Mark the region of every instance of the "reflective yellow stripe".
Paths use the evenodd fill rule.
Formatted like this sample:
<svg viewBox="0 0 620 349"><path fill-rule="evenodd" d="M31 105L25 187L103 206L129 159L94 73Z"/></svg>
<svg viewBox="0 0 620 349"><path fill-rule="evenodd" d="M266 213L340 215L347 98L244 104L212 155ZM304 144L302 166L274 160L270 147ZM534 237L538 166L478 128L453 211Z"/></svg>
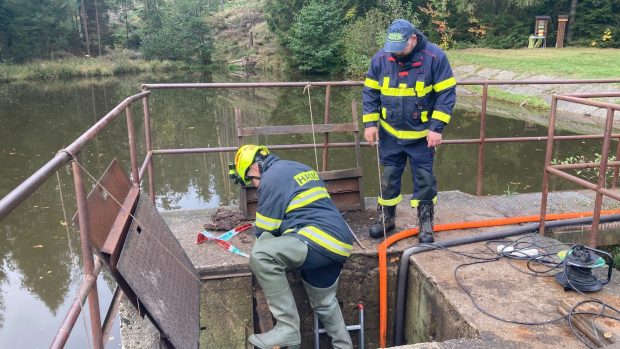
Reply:
<svg viewBox="0 0 620 349"><path fill-rule="evenodd" d="M366 78L364 84L364 86L374 89L375 89L379 90L381 87L378 81L370 79L371 78Z"/></svg>
<svg viewBox="0 0 620 349"><path fill-rule="evenodd" d="M291 211L305 206L313 202L323 198L328 198L330 197L327 191L324 187L314 187L316 188L309 189L302 192L294 197L289 204L285 212L287 213Z"/></svg>
<svg viewBox="0 0 620 349"><path fill-rule="evenodd" d="M381 87L382 88L389 88L389 86L390 78L387 76L383 78L383 83Z"/></svg>
<svg viewBox="0 0 620 349"><path fill-rule="evenodd" d="M421 114L421 121L423 122L427 122L428 120L428 111L423 111Z"/></svg>
<svg viewBox="0 0 620 349"><path fill-rule="evenodd" d="M439 92L452 87L455 86L456 86L456 79L453 77L447 79L435 84L433 89L437 92Z"/></svg>
<svg viewBox="0 0 620 349"><path fill-rule="evenodd" d="M283 234L287 234L291 232L295 231L295 228L290 228L286 230L281 234L285 235Z"/></svg>
<svg viewBox="0 0 620 349"><path fill-rule="evenodd" d="M381 111L381 115L383 119L386 119L387 115L387 110L384 106Z"/></svg>
<svg viewBox="0 0 620 349"><path fill-rule="evenodd" d="M363 115L363 121L364 123L371 122L375 122L379 120L379 113L369 113L371 114L367 114Z"/></svg>
<svg viewBox="0 0 620 349"><path fill-rule="evenodd" d="M418 97L423 97L427 94L431 92L433 89L433 85L425 86L425 82L423 81L417 81L415 86L415 90L417 94Z"/></svg>
<svg viewBox="0 0 620 349"><path fill-rule="evenodd" d="M400 139L419 139L427 136L429 130L415 131L403 131L395 129L386 122L382 120L379 120L381 127L387 132L396 137Z"/></svg>
<svg viewBox="0 0 620 349"><path fill-rule="evenodd" d="M299 230L297 233L306 237L329 251L334 253L345 257L349 257L352 249L352 245L347 244L340 241L323 231L313 226L308 226Z"/></svg>
<svg viewBox="0 0 620 349"><path fill-rule="evenodd" d="M398 196L392 199L388 199L378 198L378 204L382 205L383 206L394 206L398 204L402 199L402 195L398 195Z"/></svg>
<svg viewBox="0 0 620 349"><path fill-rule="evenodd" d="M276 219L261 215L259 212L256 212L256 227L266 230L270 231L277 230L280 226L282 222L282 220Z"/></svg>
<svg viewBox="0 0 620 349"><path fill-rule="evenodd" d="M433 119L436 119L445 122L446 124L450 122L451 117L450 115L437 110L434 110L432 116Z"/></svg>
<svg viewBox="0 0 620 349"><path fill-rule="evenodd" d="M401 97L407 97L416 96L416 91L412 88L400 88L402 87L396 88L382 87L381 90L381 94L386 96Z"/></svg>
<svg viewBox="0 0 620 349"><path fill-rule="evenodd" d="M402 89L407 88L407 84L406 83L402 83L400 84L399 84L398 88Z"/></svg>
<svg viewBox="0 0 620 349"><path fill-rule="evenodd" d="M421 200L412 199L411 202L411 207L413 207L414 208L419 206ZM435 204L437 203L437 198L436 196L432 199L432 203Z"/></svg>

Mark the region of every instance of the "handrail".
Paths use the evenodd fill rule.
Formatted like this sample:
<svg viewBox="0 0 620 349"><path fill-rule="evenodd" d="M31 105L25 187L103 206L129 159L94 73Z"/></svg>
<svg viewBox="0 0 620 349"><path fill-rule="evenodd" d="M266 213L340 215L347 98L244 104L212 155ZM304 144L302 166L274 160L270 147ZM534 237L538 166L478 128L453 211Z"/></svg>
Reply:
<svg viewBox="0 0 620 349"><path fill-rule="evenodd" d="M23 201L27 198L40 186L61 167L68 162L71 158L79 153L85 145L99 133L129 105L133 102L149 95L151 91L145 91L138 94L128 97L103 117L73 142L54 156L54 157L0 200L0 222Z"/></svg>
<svg viewBox="0 0 620 349"><path fill-rule="evenodd" d="M319 82L265 82L243 83L155 83L142 84L142 90L165 89L190 89L213 88L254 88L277 87L301 87L312 86L316 87L339 86L363 86L363 81L321 81ZM543 80L471 80L457 81L457 85L516 85L539 84L592 84L599 83L603 84L614 83L620 83L620 78L614 79L563 79L555 80L551 79Z"/></svg>
<svg viewBox="0 0 620 349"><path fill-rule="evenodd" d="M152 149L148 97L153 89L258 88L323 87L327 88L326 97L326 106L330 104L330 86L355 87L364 86L362 81L324 81L322 82L272 82L250 83L190 83L168 84L142 84L142 92L126 98L68 146L60 151L49 161L0 200L0 221L5 218L61 167L79 154L82 149L124 111L126 115L131 156L133 180L137 184L144 174L148 172L150 197L153 202L155 198L152 165L152 155L223 152L236 151L235 147L177 149ZM549 141L564 139L603 139L607 141L611 138L620 138L620 135L608 132L604 135L584 135L556 136L551 133L546 137L520 137L486 138L484 123L486 123L486 104L488 96L488 86L497 85L548 84L595 84L620 83L620 79L588 79L586 80L524 80L518 81L490 80L479 80L459 81L456 85L479 85L483 86L480 137L476 139L460 139L444 140L442 144L480 144L479 153L479 163L484 157L484 144L503 142ZM65 343L86 298L90 293L96 300L96 277L102 265L98 259L93 266L92 257L85 267L85 276L80 286L80 296L70 309L51 347L62 347ZM138 169L136 154L136 143L131 110L132 103L142 99L144 109L146 154L142 166ZM555 104L552 109L556 108L558 99L615 110L617 105L598 101L584 100L590 97L619 97L619 92L595 93L578 93L559 96L554 96ZM308 144L286 144L269 146L273 149L292 149L309 148L322 145ZM329 143L327 138L322 146L326 149L330 147L354 147L356 142L344 143ZM102 338L95 339L95 330L93 330L93 341L96 347L103 345ZM82 244L83 255L91 254L89 244ZM602 188L598 184L598 193L613 196L609 190ZM74 165L74 176L80 176L78 167ZM109 319L106 319L103 331L108 331ZM85 204L85 198L80 198L77 206ZM545 171L554 172L555 168L547 166ZM118 296L110 307L117 307ZM75 188L83 186L78 178ZM101 334L101 327L97 325L98 338ZM483 174L479 166L479 177ZM600 214L600 207L594 210ZM367 142L360 142L366 147ZM617 165L616 161L609 165ZM83 241L86 235L81 235ZM480 185L477 193L481 192Z"/></svg>

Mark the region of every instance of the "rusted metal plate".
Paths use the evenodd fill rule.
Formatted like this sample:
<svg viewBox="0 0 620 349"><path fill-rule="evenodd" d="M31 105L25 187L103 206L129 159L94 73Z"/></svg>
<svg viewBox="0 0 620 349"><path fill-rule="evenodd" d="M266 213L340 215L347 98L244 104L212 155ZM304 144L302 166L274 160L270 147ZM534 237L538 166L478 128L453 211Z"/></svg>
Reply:
<svg viewBox="0 0 620 349"><path fill-rule="evenodd" d="M351 211L364 209L365 205L361 190L362 168L348 169L320 172L319 174L325 183L326 188L337 208L341 211ZM258 201L257 189L254 187L248 187L242 186L242 191L240 203L242 212L245 219L251 220L255 218Z"/></svg>
<svg viewBox="0 0 620 349"><path fill-rule="evenodd" d="M242 137L256 135L268 135L291 134L317 133L336 132L355 132L359 131L359 127L357 123L339 123L335 124L325 124L305 125L266 126L252 127L237 127L237 136Z"/></svg>
<svg viewBox="0 0 620 349"><path fill-rule="evenodd" d="M101 254L108 262L110 267L115 270L121 250L125 240L128 229L132 220L131 216L134 212L137 205L140 191L137 187L132 187L129 192L120 210L101 250Z"/></svg>
<svg viewBox="0 0 620 349"><path fill-rule="evenodd" d="M118 161L114 159L101 177L98 184L92 189L87 198L90 240L92 245L97 251L101 250L104 244L120 210L120 206L125 200L132 185ZM75 225L79 225L77 214L72 219Z"/></svg>
<svg viewBox="0 0 620 349"><path fill-rule="evenodd" d="M155 208L149 201L148 195L141 193L134 219L130 227L116 268L137 296L149 315L160 329L163 335L177 348L197 348L199 340L199 309L201 284L197 271L179 243Z"/></svg>

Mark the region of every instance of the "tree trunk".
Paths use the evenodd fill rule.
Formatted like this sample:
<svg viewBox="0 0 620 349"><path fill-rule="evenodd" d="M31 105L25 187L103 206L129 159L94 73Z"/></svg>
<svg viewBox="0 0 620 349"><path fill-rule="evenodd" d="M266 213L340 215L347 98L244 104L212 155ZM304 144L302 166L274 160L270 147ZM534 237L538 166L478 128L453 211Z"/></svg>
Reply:
<svg viewBox="0 0 620 349"><path fill-rule="evenodd" d="M100 23L98 11L98 0L95 0L95 6L96 26L97 31L98 49L98 56L101 56L102 52L101 45Z"/></svg>
<svg viewBox="0 0 620 349"><path fill-rule="evenodd" d="M129 30L128 19L128 15L127 0L125 0L125 18L126 36L126 48L129 48Z"/></svg>
<svg viewBox="0 0 620 349"><path fill-rule="evenodd" d="M87 22L87 18L84 4L84 0L81 0L81 10L80 12L82 20L84 32L83 32L85 40L86 46L86 53L89 57L91 53L90 50L90 41L88 33Z"/></svg>
<svg viewBox="0 0 620 349"><path fill-rule="evenodd" d="M569 14L568 29L567 34L567 43L571 43L573 39L573 30L575 22L576 10L578 0L571 0L571 2Z"/></svg>

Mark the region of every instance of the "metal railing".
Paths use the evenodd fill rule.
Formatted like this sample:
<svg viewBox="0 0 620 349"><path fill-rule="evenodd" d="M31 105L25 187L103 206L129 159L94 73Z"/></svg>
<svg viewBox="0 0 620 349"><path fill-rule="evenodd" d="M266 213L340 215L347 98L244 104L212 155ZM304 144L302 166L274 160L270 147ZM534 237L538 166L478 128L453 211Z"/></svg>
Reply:
<svg viewBox="0 0 620 349"><path fill-rule="evenodd" d="M361 87L364 83L355 81L333 82L281 82L259 83L207 83L151 84L142 85L142 92L125 99L79 137L8 194L0 200L0 221L5 218L60 168L72 160L78 158L81 150L119 116L124 112L126 119L133 186L139 187L145 173L148 179L148 190L151 201L155 204L155 192L152 160L154 155L231 152L235 151L237 147L192 148L172 149L153 149L151 134L151 119L149 109L149 98L151 90L160 89L283 88L326 87L324 122L328 123L331 98L331 87ZM595 165L606 170L610 139L615 138L620 139L620 135L611 134L611 122L613 118L613 110L618 110L618 105L588 100L592 97L603 97L599 94L583 94L568 96L553 96L549 132L546 137L520 137L486 138L488 88L493 85L620 83L620 79L599 80L552 80L500 81L479 80L458 82L458 85L473 85L482 86L480 138L444 140L442 144L479 144L477 177L477 194L482 195L484 148L485 143L547 141L547 155L545 163L543 204L546 205L546 194L548 190L548 173L555 174L597 191L595 217L600 217L601 195L607 195L620 200L620 195L603 188L604 183L593 184L560 172L566 167L550 166L550 151L555 140L603 139L603 159L600 164L578 165L590 167ZM69 310L52 343L50 348L62 348L66 343L86 300L89 302L93 348L104 347L114 320L122 292L117 286L102 327L97 289L97 277L101 269L101 262L93 256L89 238L89 219L87 211L87 200L82 170L78 163L72 162L75 195L77 203L82 254L84 262L84 278L79 288L78 296ZM554 136L555 115L558 100L562 100L607 108L608 112L604 135ZM132 104L142 100L143 110L146 153L142 165L138 167L137 149L132 109ZM323 144L316 145L323 148L324 171L329 147L355 147L355 142L330 143L326 133ZM295 149L314 148L315 144L282 145L271 145L270 149ZM615 168L614 183L617 179L619 162L612 162ZM620 94L606 94L616 98ZM620 158L620 144L616 152ZM545 212L546 206L542 206L541 212Z"/></svg>
<svg viewBox="0 0 620 349"><path fill-rule="evenodd" d="M592 247L596 247L598 235L603 196L605 195L620 201L620 193L606 188L607 179L606 175L608 165L614 166L614 170L611 187L615 187L618 177L618 170L620 161L608 161L610 151L611 139L618 136L612 134L614 113L620 109L620 104L592 100L589 98L612 97L620 97L620 92L614 93L585 93L565 95L556 95L552 97L544 168L539 232L543 235L545 228L545 218L548 198L549 182L549 174L553 174L596 192L594 205L592 226L588 238L588 244ZM551 165L554 141L558 138L555 134L555 127L558 101L563 101L602 108L606 109L605 125L604 129L600 163L586 163ZM564 170L581 169L598 168L599 172L596 185L574 175L562 171ZM616 160L620 155L620 140L616 150Z"/></svg>

